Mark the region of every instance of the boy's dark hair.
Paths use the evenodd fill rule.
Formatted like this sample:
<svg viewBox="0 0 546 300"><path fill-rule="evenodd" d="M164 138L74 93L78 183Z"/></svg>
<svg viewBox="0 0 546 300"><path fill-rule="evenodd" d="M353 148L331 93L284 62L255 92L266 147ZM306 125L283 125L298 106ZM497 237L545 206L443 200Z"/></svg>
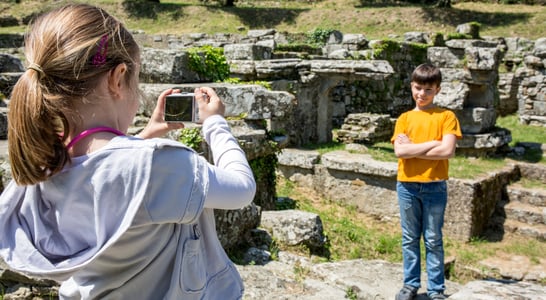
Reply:
<svg viewBox="0 0 546 300"><path fill-rule="evenodd" d="M411 81L420 84L435 84L438 86L440 86L442 80L442 76L440 70L440 69L429 63L425 63L416 67L412 74Z"/></svg>

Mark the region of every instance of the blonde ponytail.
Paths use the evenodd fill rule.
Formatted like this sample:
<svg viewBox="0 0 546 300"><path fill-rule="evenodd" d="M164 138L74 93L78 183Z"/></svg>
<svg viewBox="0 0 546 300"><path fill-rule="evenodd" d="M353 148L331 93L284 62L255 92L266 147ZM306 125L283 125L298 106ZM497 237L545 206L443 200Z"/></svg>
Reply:
<svg viewBox="0 0 546 300"><path fill-rule="evenodd" d="M73 109L75 101L83 101L94 89L102 75L122 63L128 66L129 75L133 74L137 68L135 59L138 55L139 49L131 34L115 19L102 9L86 4L74 4L59 8L37 18L33 24L25 39L25 55L29 63L26 71L15 85L10 99L8 117L8 149L13 178L19 185L30 185L44 181L61 171L70 160L64 141L70 131L69 124L79 120Z"/></svg>

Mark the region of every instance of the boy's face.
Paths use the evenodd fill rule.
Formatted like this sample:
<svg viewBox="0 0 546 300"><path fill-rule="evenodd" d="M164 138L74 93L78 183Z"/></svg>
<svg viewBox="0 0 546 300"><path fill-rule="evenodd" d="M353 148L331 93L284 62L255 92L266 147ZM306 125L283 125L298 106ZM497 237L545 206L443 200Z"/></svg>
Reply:
<svg viewBox="0 0 546 300"><path fill-rule="evenodd" d="M416 108L419 110L431 108L434 106L433 103L434 98L438 93L440 91L440 87L435 84L420 84L415 82L411 82L411 86L412 96L416 104Z"/></svg>

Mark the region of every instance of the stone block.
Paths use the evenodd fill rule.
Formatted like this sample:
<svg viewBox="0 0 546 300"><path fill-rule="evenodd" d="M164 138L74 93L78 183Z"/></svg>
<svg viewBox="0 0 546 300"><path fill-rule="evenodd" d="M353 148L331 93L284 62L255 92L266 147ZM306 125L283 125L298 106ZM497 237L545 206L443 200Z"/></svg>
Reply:
<svg viewBox="0 0 546 300"><path fill-rule="evenodd" d="M425 32L406 32L403 37L406 42L420 43L424 44L428 44L430 40L430 36L429 33Z"/></svg>
<svg viewBox="0 0 546 300"><path fill-rule="evenodd" d="M244 81L252 81L257 79L256 74L255 62L251 60L233 60L229 61L230 69L230 77L234 78L238 78Z"/></svg>
<svg viewBox="0 0 546 300"><path fill-rule="evenodd" d="M322 165L328 169L354 172L369 175L391 178L396 178L397 172L397 163L391 162L385 162L373 160L369 154L352 154L346 151L333 151L322 155L321 160Z"/></svg>
<svg viewBox="0 0 546 300"><path fill-rule="evenodd" d="M254 44L248 43L250 44L229 44L224 46L224 54L227 60L264 60L271 59L272 55L272 48L270 47Z"/></svg>
<svg viewBox="0 0 546 300"><path fill-rule="evenodd" d="M271 232L274 237L283 244L286 244L291 246L304 245L313 250L321 249L326 244L326 237L324 236L322 222L319 216L316 214L308 212L296 210L283 210L281 211L267 211L262 213L261 224L262 227Z"/></svg>
<svg viewBox="0 0 546 300"><path fill-rule="evenodd" d="M146 83L167 83L176 84L207 81L207 78L201 78L198 73L189 68L189 56L187 52L180 50L162 49L144 48L141 53L142 61L140 73L140 81Z"/></svg>
<svg viewBox="0 0 546 300"><path fill-rule="evenodd" d="M534 46L533 55L542 58L546 58L546 38L544 37L543 37L536 40Z"/></svg>
<svg viewBox="0 0 546 300"><path fill-rule="evenodd" d="M469 85L459 81L443 81L441 84L441 88L440 92L436 95L434 99L434 103L439 106L453 110L461 110L464 108L465 100L468 99L468 95L470 91Z"/></svg>
<svg viewBox="0 0 546 300"><path fill-rule="evenodd" d="M445 47L429 47L427 50L427 56L429 61L436 66L440 68L462 68L463 64L464 54L465 54L464 49L451 48Z"/></svg>
<svg viewBox="0 0 546 300"><path fill-rule="evenodd" d="M466 67L471 70L483 70L494 71L498 70L500 62L501 53L499 49L495 48L473 47L465 48Z"/></svg>
<svg viewBox="0 0 546 300"><path fill-rule="evenodd" d="M509 144L512 140L510 132L506 129L501 128L497 128L487 133L474 134L470 133L463 133L462 139L457 141L457 150L461 149L464 150L474 150L487 152L489 151L493 151Z"/></svg>
<svg viewBox="0 0 546 300"><path fill-rule="evenodd" d="M0 73L7 73L22 72L26 71L20 59L13 55L9 54L0 53Z"/></svg>
<svg viewBox="0 0 546 300"><path fill-rule="evenodd" d="M497 42L488 40L476 39L452 39L445 42L446 46L453 49L465 49L477 47L480 48L496 48L497 46Z"/></svg>
<svg viewBox="0 0 546 300"><path fill-rule="evenodd" d="M257 79L262 80L292 79L296 80L299 78L299 74L298 70L301 60L299 59L277 59L273 60L269 60L255 61L255 65L256 75Z"/></svg>
<svg viewBox="0 0 546 300"><path fill-rule="evenodd" d="M481 84L468 84L469 92L465 100L464 107L471 107L492 108L497 107L499 102L499 93L498 89L495 85Z"/></svg>
<svg viewBox="0 0 546 300"><path fill-rule="evenodd" d="M278 164L286 166L294 166L305 169L313 169L315 164L317 164L320 160L320 154L317 152L319 151L288 148L282 150L278 155Z"/></svg>
<svg viewBox="0 0 546 300"><path fill-rule="evenodd" d="M470 134L485 133L490 131L495 126L496 118L496 113L494 108L487 108L478 107L474 108L466 108L462 110L455 111L456 116L459 120L463 134L470 133Z"/></svg>
<svg viewBox="0 0 546 300"><path fill-rule="evenodd" d="M460 240L469 240L473 237L480 235L488 224L488 220L493 213L498 201L502 200L504 188L509 182L517 177L517 170L513 167L506 167L506 168L491 174L484 178L480 178L472 180L452 179L448 179L448 202L445 213L444 232L446 236Z"/></svg>
<svg viewBox="0 0 546 300"><path fill-rule="evenodd" d="M473 39L477 39L480 37L479 34L480 25L479 24L471 23L463 23L465 24L461 24L456 27L456 32L461 34L470 35Z"/></svg>

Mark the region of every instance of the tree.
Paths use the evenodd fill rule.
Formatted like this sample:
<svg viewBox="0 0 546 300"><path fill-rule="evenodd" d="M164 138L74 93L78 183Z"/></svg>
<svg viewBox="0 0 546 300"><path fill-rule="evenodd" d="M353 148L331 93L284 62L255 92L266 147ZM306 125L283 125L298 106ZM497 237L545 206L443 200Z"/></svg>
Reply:
<svg viewBox="0 0 546 300"><path fill-rule="evenodd" d="M447 8L451 8L451 0L438 0L437 4L436 2L436 7Z"/></svg>
<svg viewBox="0 0 546 300"><path fill-rule="evenodd" d="M213 1L218 2L223 6L227 7L231 7L235 6L235 2L238 0L200 0L201 2L208 3L209 1Z"/></svg>

